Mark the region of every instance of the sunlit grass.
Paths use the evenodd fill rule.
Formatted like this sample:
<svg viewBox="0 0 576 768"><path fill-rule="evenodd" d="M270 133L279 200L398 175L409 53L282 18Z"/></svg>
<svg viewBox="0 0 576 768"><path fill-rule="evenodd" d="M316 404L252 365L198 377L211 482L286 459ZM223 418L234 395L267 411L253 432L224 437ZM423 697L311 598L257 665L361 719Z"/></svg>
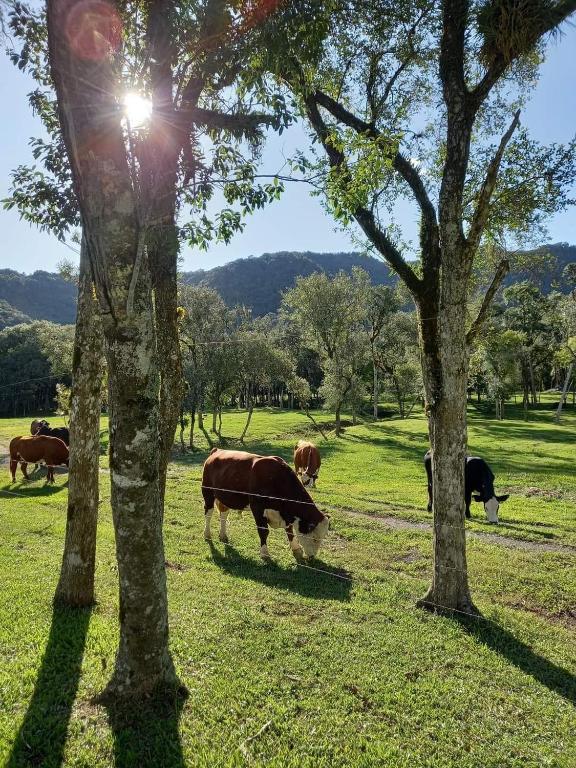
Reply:
<svg viewBox="0 0 576 768"><path fill-rule="evenodd" d="M31 483L10 484L7 465L0 486L24 496L0 495L0 583L0 764L15 766L206 766L339 767L406 766L539 768L544 765L571 767L576 764L576 739L573 722L576 693L576 559L572 550L516 549L479 538L468 541L470 580L477 604L494 623L465 623L428 615L413 607L431 577L431 535L428 528L394 529L377 516L429 521L422 457L427 445L425 420L420 415L406 421L393 420L347 428L341 441L317 439L324 457L316 500L333 508L334 527L317 567L349 575L350 581L297 569L281 532L271 535L272 566L260 562L252 516L231 516L231 546L204 543L199 477L207 449L202 437L198 454L175 452L169 471L165 525L172 653L189 696L179 712L136 711L131 719L112 715L91 701L110 677L117 640L117 576L107 474L103 472L97 562L97 605L91 614L53 614L51 601L58 576L66 516L66 473L57 474L55 488L46 488L40 475ZM572 411L560 427L553 424L551 411L538 411L525 423L517 412L504 424L485 419L470 409L470 449L486 457L494 469L499 489L515 489L502 511L502 525L488 528L478 504L468 529L558 545L576 544L576 481L573 470L576 420ZM292 446L311 423L301 414L256 410L246 449L291 457ZM0 420L0 446L29 429L30 419ZM223 431L231 447L242 429L244 413L225 413ZM21 736L10 764L7 760L18 732ZM106 420L102 421L102 446L107 446Z"/></svg>

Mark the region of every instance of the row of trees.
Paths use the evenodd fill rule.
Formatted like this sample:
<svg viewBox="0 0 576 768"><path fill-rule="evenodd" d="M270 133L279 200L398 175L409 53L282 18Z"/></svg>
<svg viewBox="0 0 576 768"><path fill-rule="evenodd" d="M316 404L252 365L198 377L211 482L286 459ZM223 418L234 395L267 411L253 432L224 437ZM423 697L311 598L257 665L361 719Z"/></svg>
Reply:
<svg viewBox="0 0 576 768"><path fill-rule="evenodd" d="M541 147L520 126L520 112L541 59L540 42L576 9L574 0L547 2L429 0L355 0L345 3L230 4L205 0L193 5L155 0L131 3L47 0L45 18L18 5L11 19L12 33L23 45L13 58L40 83L31 99L49 134L33 147L48 172L42 179L23 168L18 177L19 206L31 219L61 235L71 226L82 225L85 280L80 289L96 296L109 374L111 498L116 535L120 590L120 642L109 695L142 694L177 681L168 646L168 615L162 529L166 469L184 389L178 331L176 268L180 240L204 245L213 235L228 240L247 213L279 195L279 183L258 185L253 159L244 154L257 143L259 126L282 128L297 114L309 125L318 153L296 158L293 167L311 175L332 214L346 225L355 221L366 240L397 272L416 304L434 475L434 564L432 584L420 604L438 610L476 611L468 587L463 516L467 373L471 345L482 324L507 264L497 264L492 285L469 328L465 323L472 270L483 240L532 231L546 216L567 205L574 168L573 145ZM412 200L420 220L419 271L406 259L407 249L390 220L391 207L400 196ZM335 389L349 392L355 389L345 363L356 351L319 334ZM153 103L150 123L143 131L127 125L118 103L128 89L144 91ZM89 509L80 506L69 512L63 579L70 582L87 561L86 554L71 556L70 532L84 513L92 532L96 526ZM89 395L82 355L97 353L97 344L75 345L74 374L79 399ZM228 207L211 219L206 212L216 184L222 184ZM95 425L83 423L85 437Z"/></svg>
<svg viewBox="0 0 576 768"><path fill-rule="evenodd" d="M340 434L342 409L347 408L354 416L365 408L370 389L377 415L378 400L383 388L395 398L401 416L407 415L407 401L413 402L423 394L418 351L416 315L402 308L402 297L393 288L371 285L369 276L357 267L350 276L342 272L332 278L321 272L297 280L295 287L284 294L281 313L254 319L242 308L228 309L216 291L203 287L182 286L180 294L181 312L181 340L187 391L182 405L190 421L190 445L193 441L195 419L207 436L202 417L204 409L212 410L211 432L221 437L222 405L236 405L247 410L247 420L240 439L246 435L254 407L258 402L308 409L311 404L323 404L336 414L336 434ZM181 441L185 423L181 419Z"/></svg>

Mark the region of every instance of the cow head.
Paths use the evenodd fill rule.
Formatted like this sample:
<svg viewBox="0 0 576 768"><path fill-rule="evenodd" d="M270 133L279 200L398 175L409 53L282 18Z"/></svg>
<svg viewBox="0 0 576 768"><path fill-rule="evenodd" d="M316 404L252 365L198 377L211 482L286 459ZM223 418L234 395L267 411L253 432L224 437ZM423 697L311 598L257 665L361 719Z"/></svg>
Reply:
<svg viewBox="0 0 576 768"><path fill-rule="evenodd" d="M296 518L294 522L294 528L297 534L298 540L302 546L305 554L308 558L312 558L316 556L323 540L326 536L330 527L330 516L324 515L322 520L314 527L309 526L303 521Z"/></svg>
<svg viewBox="0 0 576 768"><path fill-rule="evenodd" d="M31 424L30 432L32 435L36 435L42 427L48 426L48 422L46 420L42 420L34 419Z"/></svg>
<svg viewBox="0 0 576 768"><path fill-rule="evenodd" d="M313 474L309 474L305 471L304 470L301 477L302 483L305 487L309 487L316 488L316 481L318 477L317 473Z"/></svg>
<svg viewBox="0 0 576 768"><path fill-rule="evenodd" d="M494 494L487 498L485 498L481 495L474 495L473 497L475 502L483 502L486 516L488 522L498 524L499 521L498 514L500 504L509 498L509 494L498 496Z"/></svg>

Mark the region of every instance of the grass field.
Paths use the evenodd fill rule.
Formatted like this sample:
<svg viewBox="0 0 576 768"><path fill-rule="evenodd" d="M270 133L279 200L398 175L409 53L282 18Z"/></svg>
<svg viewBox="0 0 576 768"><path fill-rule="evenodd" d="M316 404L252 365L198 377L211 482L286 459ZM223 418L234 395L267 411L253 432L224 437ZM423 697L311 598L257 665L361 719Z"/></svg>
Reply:
<svg viewBox="0 0 576 768"><path fill-rule="evenodd" d="M282 534L273 530L269 541L274 564L259 561L257 535L250 515L231 516L230 545L205 543L199 479L206 450L184 456L175 452L169 471L165 528L172 653L189 697L129 711L107 710L92 701L111 675L117 638L117 580L107 474L103 470L97 568L97 606L77 613L51 609L65 531L66 473L58 474L55 487L47 488L40 473L31 483L9 483L8 466L1 467L0 490L22 495L0 494L0 583L0 766L180 767L187 766L351 767L413 766L476 768L576 766L576 413L567 413L561 426L554 425L548 403L524 421L512 408L509 421L494 422L470 407L470 451L485 456L496 474L497 491L512 493L501 509L501 525L487 526L481 506L474 504L468 539L470 582L475 599L488 621L436 617L413 607L430 580L431 540L422 457L428 443L423 415L347 428L341 440L318 441L324 459L315 499L333 515L334 528L316 566L327 574L296 567ZM295 439L309 432L310 422L297 413L256 411L246 449L290 458ZM4 453L11 436L28 431L29 420L0 420L0 453ZM239 435L245 414L231 413L224 417L224 434Z"/></svg>

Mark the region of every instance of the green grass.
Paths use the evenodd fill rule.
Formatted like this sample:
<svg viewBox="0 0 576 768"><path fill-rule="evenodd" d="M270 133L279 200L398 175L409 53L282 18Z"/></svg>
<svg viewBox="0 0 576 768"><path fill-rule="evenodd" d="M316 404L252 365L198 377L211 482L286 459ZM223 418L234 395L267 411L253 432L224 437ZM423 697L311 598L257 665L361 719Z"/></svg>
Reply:
<svg viewBox="0 0 576 768"><path fill-rule="evenodd" d="M297 568L279 531L271 534L272 565L259 561L257 536L251 516L231 517L230 546L204 543L199 479L206 446L196 454L176 455L169 469L165 529L172 653L189 697L121 713L93 703L111 675L117 638L117 576L107 474L102 474L102 497L97 559L97 605L89 612L52 611L51 601L58 575L66 517L66 473L58 474L54 488L46 488L40 474L30 483L10 484L6 465L0 487L25 496L0 494L0 583L0 766L180 767L185 766L345 767L414 766L478 768L576 766L576 556L576 532L575 413L570 410L560 427L553 424L551 409L542 407L526 422L511 408L511 419L499 424L470 408L470 449L488 459L496 475L498 490L510 489L512 497L501 509L501 525L488 527L480 505L474 505L470 533L499 533L501 541L471 536L468 541L470 580L476 602L490 621L458 620L429 615L413 607L430 579L431 535L428 527L391 528L389 519L429 522L422 458L427 442L423 416L349 427L341 440L319 441L324 459L315 499L333 514L334 528L317 564L328 575ZM246 449L290 458L294 443L311 425L301 414L255 411ZM0 446L29 429L29 420L0 420ZM245 414L231 413L224 416L224 434L238 436ZM513 542L546 542L550 547L512 548Z"/></svg>

